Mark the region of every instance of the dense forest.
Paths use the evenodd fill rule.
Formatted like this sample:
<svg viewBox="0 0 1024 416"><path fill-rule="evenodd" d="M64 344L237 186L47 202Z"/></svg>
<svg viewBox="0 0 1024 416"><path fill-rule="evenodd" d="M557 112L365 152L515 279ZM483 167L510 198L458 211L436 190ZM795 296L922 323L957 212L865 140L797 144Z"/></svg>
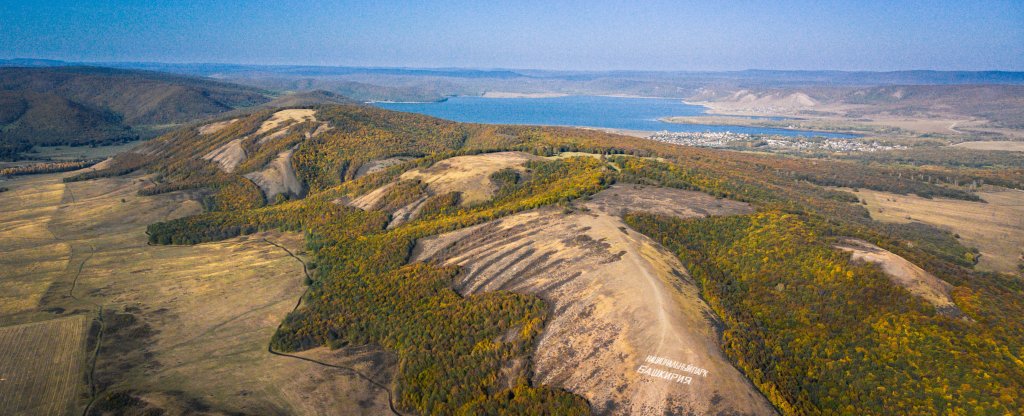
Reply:
<svg viewBox="0 0 1024 416"><path fill-rule="evenodd" d="M1021 322L1006 322L994 327L936 312L934 308L890 283L878 268L850 262L849 256L832 249L822 227L813 220L775 211L766 211L754 215L686 221L643 214L628 215L626 222L674 250L701 285L703 296L727 325L721 339L724 350L784 414L818 414L832 409L845 414L926 414L937 410L948 414L1008 414L1021 407L1024 371L1021 365ZM1020 281L1005 281L995 276L983 277L990 282L963 285L954 293L960 307L968 306L963 297L983 295L990 303L969 305L967 314L981 321L996 314L1011 321L1008 310L1022 311L1024 288Z"/></svg>
<svg viewBox="0 0 1024 416"><path fill-rule="evenodd" d="M81 180L143 169L155 174L156 185L143 191L150 194L183 189L208 189L207 213L151 225L147 232L153 244L196 244L272 228L305 233L316 273L302 306L288 317L270 342L274 350L295 351L322 345L377 344L400 355L394 388L398 408L424 414L478 414L482 413L587 414L589 404L574 394L534 383L528 371L501 372L511 359L527 359L550 312L540 298L505 291L462 297L450 288L458 267L408 263L415 240L555 203L566 207L619 181L695 190L751 203L757 212L750 215L683 220L637 212L625 215L628 224L676 253L698 283L702 296L724 323L721 344L728 357L783 414L1011 414L1024 407L1024 324L1024 285L1019 278L974 271L966 249L945 232L923 225L887 225L874 222L853 195L821 185L851 186L907 194L977 200L969 185L973 181L1022 183L1020 172L977 167L897 165L881 161L827 161L684 147L591 131L549 127L472 125L354 105L317 107L316 120L331 127L322 132L310 123L292 123L264 133L255 133L270 112L256 112L211 135L185 128L153 140L139 153L117 157L108 168L68 179ZM498 190L490 201L462 207L458 192L429 197L419 218L389 229L390 210L422 197L423 183L399 180L400 173L454 156L514 149L544 156L574 151L602 155L546 159L527 163L525 174L503 169L489 178ZM898 254L953 285L958 313L935 309L889 281L876 266L851 261L849 255L831 247L838 237L858 237ZM271 201L240 174L257 169L279 150L296 146L292 166L305 187L305 198ZM201 156L237 138L253 161L229 174ZM377 206L365 211L337 203L340 198L354 198L386 184L395 184ZM400 156L413 158L359 178L355 173L367 162Z"/></svg>

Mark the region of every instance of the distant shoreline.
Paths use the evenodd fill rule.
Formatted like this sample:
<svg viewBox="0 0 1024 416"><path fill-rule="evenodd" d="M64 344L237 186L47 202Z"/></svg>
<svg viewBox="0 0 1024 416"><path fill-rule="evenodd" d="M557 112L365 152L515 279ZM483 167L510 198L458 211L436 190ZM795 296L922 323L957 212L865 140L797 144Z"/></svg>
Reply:
<svg viewBox="0 0 1024 416"><path fill-rule="evenodd" d="M616 134L646 139L658 132L654 131L632 130L626 129L610 128L586 126L556 126L559 127L568 127L577 128L585 130L600 131L607 133Z"/></svg>
<svg viewBox="0 0 1024 416"><path fill-rule="evenodd" d="M707 107L699 104L692 104L679 97L665 97L647 96L627 94L575 94L548 92L532 93L524 93L497 91L488 91L480 95L463 95L467 97L494 98L523 98L527 99L548 98L575 97L597 97L620 98L643 99L674 100L678 100L684 104Z"/></svg>
<svg viewBox="0 0 1024 416"><path fill-rule="evenodd" d="M483 94L478 96L482 98L506 98L504 99L513 98L556 98L569 96L571 94L557 93L520 93L496 91L488 91Z"/></svg>
<svg viewBox="0 0 1024 416"><path fill-rule="evenodd" d="M441 103L446 101L452 97L444 97L436 100L428 101L404 101L382 100L372 100L364 101L364 104L375 104L379 103L390 104L422 104Z"/></svg>

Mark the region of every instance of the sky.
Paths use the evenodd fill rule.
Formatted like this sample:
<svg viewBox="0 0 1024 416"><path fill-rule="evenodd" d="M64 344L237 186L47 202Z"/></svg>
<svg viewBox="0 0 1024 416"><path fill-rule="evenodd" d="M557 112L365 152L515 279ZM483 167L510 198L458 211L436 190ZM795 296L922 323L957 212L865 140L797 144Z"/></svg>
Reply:
<svg viewBox="0 0 1024 416"><path fill-rule="evenodd" d="M822 69L879 71L918 69L953 70L1024 70L1024 0L1004 1L860 1L622 1L358 1L204 1L0 0L0 58L36 58L86 62L140 62L542 69L567 70L665 70Z"/></svg>

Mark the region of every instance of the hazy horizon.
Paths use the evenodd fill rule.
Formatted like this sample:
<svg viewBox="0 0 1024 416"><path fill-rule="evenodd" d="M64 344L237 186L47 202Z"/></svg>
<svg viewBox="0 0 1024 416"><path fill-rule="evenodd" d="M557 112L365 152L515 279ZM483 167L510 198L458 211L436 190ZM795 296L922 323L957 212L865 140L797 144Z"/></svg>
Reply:
<svg viewBox="0 0 1024 416"><path fill-rule="evenodd" d="M480 71L525 71L579 73L641 72L660 73L737 73L758 71L771 72L822 72L857 73L944 72L991 72L1024 73L1024 69L941 69L915 68L891 70L864 70L832 69L756 68L724 69L720 70L698 69L681 70L665 69L551 69L528 67L490 67L458 66L408 66L321 64L289 63L273 63L204 62L196 61L142 61L130 60L108 61L80 61L51 58L20 56L0 56L0 61L45 61L60 62L65 64L104 67L123 65L129 68L132 64L141 65L176 65L189 66L214 65L249 67L291 67L381 69L438 71L453 70Z"/></svg>
<svg viewBox="0 0 1024 416"><path fill-rule="evenodd" d="M60 0L45 8L29 3L5 1L0 11L0 57L103 63L193 63L404 68L526 69L558 71L677 71L681 72L762 70L855 71L881 72L915 70L962 71L1023 71L1024 63L1024 3L1009 1L963 2L956 1L887 3L789 2L782 4L718 4L655 2L636 8L609 2L572 2L501 5L455 2L405 4L400 2L310 4L306 2L158 2L116 1L86 5Z"/></svg>

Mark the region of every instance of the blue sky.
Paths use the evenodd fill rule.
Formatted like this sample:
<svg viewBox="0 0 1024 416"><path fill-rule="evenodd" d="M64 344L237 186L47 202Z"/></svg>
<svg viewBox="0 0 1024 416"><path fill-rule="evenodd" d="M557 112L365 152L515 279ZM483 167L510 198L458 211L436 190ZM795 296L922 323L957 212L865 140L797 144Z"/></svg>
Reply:
<svg viewBox="0 0 1024 416"><path fill-rule="evenodd" d="M713 70L780 69L899 70L907 69L1024 70L1024 1L702 1L609 2L605 1L342 1L92 1L0 0L0 58L28 57L84 61L134 61L373 66L571 69Z"/></svg>

